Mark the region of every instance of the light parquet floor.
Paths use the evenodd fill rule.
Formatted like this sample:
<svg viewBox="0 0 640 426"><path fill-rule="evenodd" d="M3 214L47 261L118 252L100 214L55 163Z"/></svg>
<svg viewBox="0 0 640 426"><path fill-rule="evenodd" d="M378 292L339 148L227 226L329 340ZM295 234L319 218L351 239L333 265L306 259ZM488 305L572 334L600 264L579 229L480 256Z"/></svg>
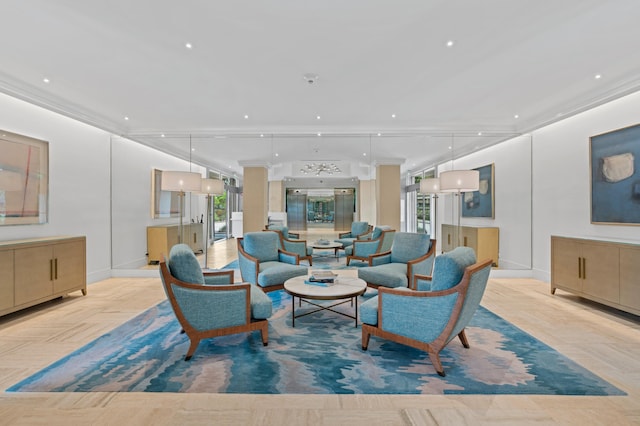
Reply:
<svg viewBox="0 0 640 426"><path fill-rule="evenodd" d="M549 294L548 284L529 279L491 279L483 301L483 305L627 392L628 396L596 397L573 396L489 395L414 396L400 395L266 395L111 393L0 393L0 425L201 425L461 425L619 425L640 424L640 320L558 291L554 297ZM84 297L77 292L64 299L0 318L0 386L3 390L117 326L165 298L159 278L113 278L89 285L88 295ZM209 252L210 265L220 268L236 258L236 240L216 243Z"/></svg>

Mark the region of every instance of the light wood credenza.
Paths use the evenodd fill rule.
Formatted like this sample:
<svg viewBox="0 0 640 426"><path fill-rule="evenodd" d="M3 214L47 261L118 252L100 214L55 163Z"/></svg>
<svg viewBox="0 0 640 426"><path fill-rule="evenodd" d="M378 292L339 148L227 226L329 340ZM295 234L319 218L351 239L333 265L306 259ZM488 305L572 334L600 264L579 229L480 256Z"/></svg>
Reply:
<svg viewBox="0 0 640 426"><path fill-rule="evenodd" d="M0 315L4 315L50 300L63 296L74 291L80 290L86 296L86 239L83 235L78 237L54 237L8 241L0 242Z"/></svg>
<svg viewBox="0 0 640 426"><path fill-rule="evenodd" d="M483 227L461 226L461 241L463 246L473 248L476 254L478 261L491 258L493 261L493 266L497 267L499 263L499 227ZM449 224L442 224L441 229L441 247L443 252L447 252L452 250L459 245L456 240L456 234L457 226Z"/></svg>
<svg viewBox="0 0 640 426"><path fill-rule="evenodd" d="M551 294L555 293L557 288L583 297L640 316L640 257L640 244L603 240L556 236L551 236Z"/></svg>
<svg viewBox="0 0 640 426"><path fill-rule="evenodd" d="M151 226L147 227L147 243L148 263L156 263L162 260L163 255L168 257L171 247L179 242L179 225L170 224L166 225ZM204 252L204 235L202 223L187 223L183 225L183 243L189 245L195 254Z"/></svg>

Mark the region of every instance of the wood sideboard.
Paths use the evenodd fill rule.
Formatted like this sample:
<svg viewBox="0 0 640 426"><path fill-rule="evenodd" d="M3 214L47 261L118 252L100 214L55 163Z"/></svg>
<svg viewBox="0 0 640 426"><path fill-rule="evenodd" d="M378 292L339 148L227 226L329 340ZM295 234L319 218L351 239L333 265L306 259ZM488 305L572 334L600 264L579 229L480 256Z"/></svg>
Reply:
<svg viewBox="0 0 640 426"><path fill-rule="evenodd" d="M557 236L551 236L551 281L550 290L553 295L557 288L580 296L640 316L640 257L640 244L631 243Z"/></svg>
<svg viewBox="0 0 640 426"><path fill-rule="evenodd" d="M87 292L86 283L86 239L83 235L79 237L56 237L8 241L0 242L0 315L4 315L50 300L63 296L74 291L80 290L84 296Z"/></svg>
<svg viewBox="0 0 640 426"><path fill-rule="evenodd" d="M473 248L476 254L477 260L493 259L493 266L497 267L499 263L499 227L483 227L461 226L461 242L463 246ZM442 224L441 229L441 243L442 251L447 252L452 250L459 245L456 240L457 225Z"/></svg>
<svg viewBox="0 0 640 426"><path fill-rule="evenodd" d="M167 257L172 246L179 243L179 225L167 225L151 226L147 227L147 243L148 263L156 263L160 261L165 254ZM189 245L195 254L204 252L204 235L202 223L187 223L183 225L183 235L182 239L183 243Z"/></svg>

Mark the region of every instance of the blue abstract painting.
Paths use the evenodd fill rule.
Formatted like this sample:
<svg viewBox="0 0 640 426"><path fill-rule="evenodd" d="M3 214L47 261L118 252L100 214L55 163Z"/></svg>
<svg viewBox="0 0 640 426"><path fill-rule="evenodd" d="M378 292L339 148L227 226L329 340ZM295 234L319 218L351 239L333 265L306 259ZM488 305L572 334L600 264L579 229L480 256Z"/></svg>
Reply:
<svg viewBox="0 0 640 426"><path fill-rule="evenodd" d="M468 192L463 193L461 197L461 209L462 217L483 217L494 218L494 164L473 169L479 171L479 187L478 191Z"/></svg>
<svg viewBox="0 0 640 426"><path fill-rule="evenodd" d="M640 125L636 125L600 135L590 137L591 169L591 223L622 224L640 224L640 172L636 166L637 162L640 157Z"/></svg>

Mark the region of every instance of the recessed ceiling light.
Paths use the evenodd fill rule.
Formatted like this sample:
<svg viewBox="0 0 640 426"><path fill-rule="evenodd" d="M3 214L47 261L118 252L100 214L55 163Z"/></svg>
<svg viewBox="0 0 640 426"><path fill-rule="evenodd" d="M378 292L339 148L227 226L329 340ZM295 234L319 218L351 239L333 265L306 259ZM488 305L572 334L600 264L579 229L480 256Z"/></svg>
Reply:
<svg viewBox="0 0 640 426"><path fill-rule="evenodd" d="M317 134L317 136L321 136L322 135L319 131Z"/></svg>
<svg viewBox="0 0 640 426"><path fill-rule="evenodd" d="M321 118L320 114L319 116L318 114L316 117L317 120L320 120Z"/></svg>
<svg viewBox="0 0 640 426"><path fill-rule="evenodd" d="M303 75L304 80L309 84L312 85L317 81L319 75L311 73L307 73Z"/></svg>
<svg viewBox="0 0 640 426"><path fill-rule="evenodd" d="M164 138L165 136L165 134L161 134L161 138Z"/></svg>
<svg viewBox="0 0 640 426"><path fill-rule="evenodd" d="M452 47L455 43L454 40L449 40L446 42L446 46L448 47Z"/></svg>
<svg viewBox="0 0 640 426"><path fill-rule="evenodd" d="M596 79L600 79L602 77L601 74L597 74L593 77Z"/></svg>
<svg viewBox="0 0 640 426"><path fill-rule="evenodd" d="M477 133L478 136L482 136L482 132L481 131Z"/></svg>
<svg viewBox="0 0 640 426"><path fill-rule="evenodd" d="M264 134L260 134L261 139L263 136L264 138Z"/></svg>
<svg viewBox="0 0 640 426"><path fill-rule="evenodd" d="M191 148L191 151L194 152L195 152L196 149L195 148Z"/></svg>
<svg viewBox="0 0 640 426"><path fill-rule="evenodd" d="M363 156L367 156L367 153L365 152L364 151Z"/></svg>
<svg viewBox="0 0 640 426"><path fill-rule="evenodd" d="M391 116L392 118L396 118L396 114L392 114Z"/></svg>
<svg viewBox="0 0 640 426"><path fill-rule="evenodd" d="M128 121L130 119L128 118L130 117L126 116L125 115L124 120Z"/></svg>
<svg viewBox="0 0 640 426"><path fill-rule="evenodd" d="M518 113L517 115L516 113L514 116L515 119L518 119L519 117Z"/></svg>
<svg viewBox="0 0 640 426"><path fill-rule="evenodd" d="M45 77L44 79L43 77L43 82L47 84L50 83L50 79Z"/></svg>
<svg viewBox="0 0 640 426"><path fill-rule="evenodd" d="M379 137L383 135L381 133L377 133L378 138Z"/></svg>
<svg viewBox="0 0 640 426"><path fill-rule="evenodd" d="M244 117L244 119L248 119L249 117L250 116L245 114Z"/></svg>
<svg viewBox="0 0 640 426"><path fill-rule="evenodd" d="M448 146L448 149L451 150L452 148L452 146Z"/></svg>
<svg viewBox="0 0 640 426"><path fill-rule="evenodd" d="M275 156L277 157L280 155L277 153L275 153Z"/></svg>
<svg viewBox="0 0 640 426"><path fill-rule="evenodd" d="M189 42L185 43L185 48L190 49L194 48L192 47L194 46L190 43Z"/></svg>

